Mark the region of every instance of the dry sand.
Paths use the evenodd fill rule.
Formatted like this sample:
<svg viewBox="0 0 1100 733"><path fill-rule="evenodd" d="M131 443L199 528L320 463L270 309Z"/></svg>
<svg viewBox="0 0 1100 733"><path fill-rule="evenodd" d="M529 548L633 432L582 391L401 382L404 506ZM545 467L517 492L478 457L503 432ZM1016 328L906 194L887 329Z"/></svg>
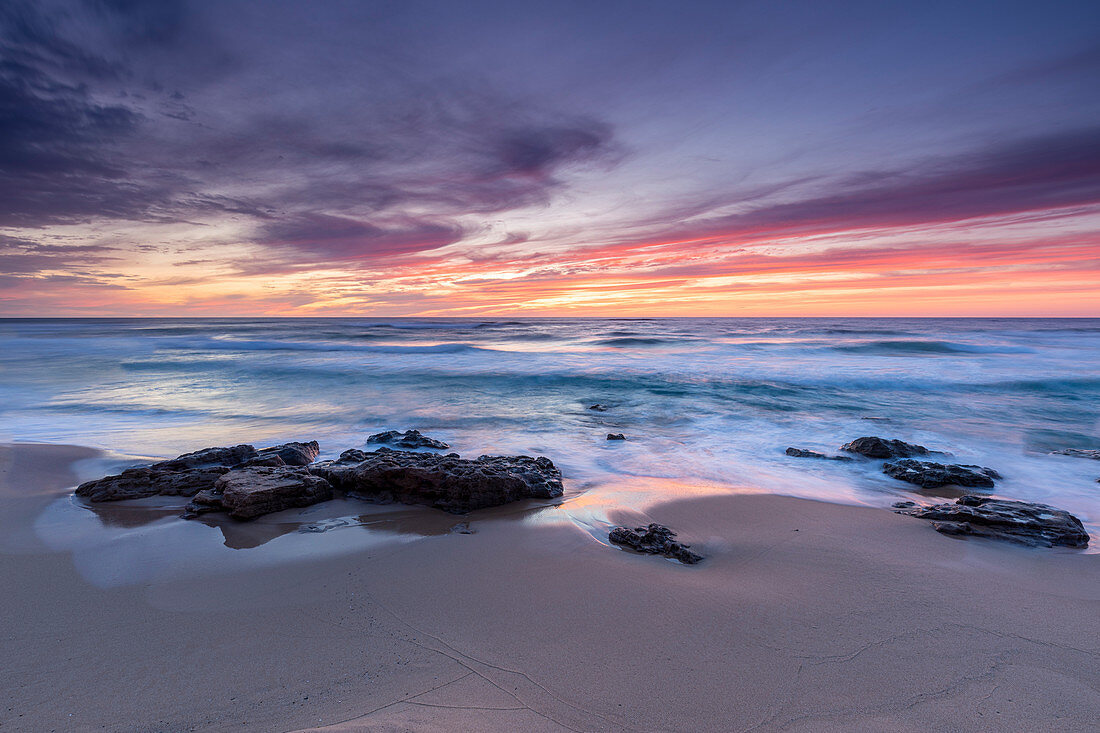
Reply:
<svg viewBox="0 0 1100 733"><path fill-rule="evenodd" d="M82 579L68 554L47 551L29 529L43 507L76 481L67 464L90 453L73 447L20 445L0 451L0 514L4 692L0 730L258 730L740 731L745 730L847 731L1094 730L1100 717L1100 556L1066 551L1044 551L939 536L926 523L885 511L771 496L719 496L670 502L618 520L665 522L709 557L693 568L608 548L574 525L476 520L473 535L445 534L334 558L304 559L274 567L101 590Z"/></svg>

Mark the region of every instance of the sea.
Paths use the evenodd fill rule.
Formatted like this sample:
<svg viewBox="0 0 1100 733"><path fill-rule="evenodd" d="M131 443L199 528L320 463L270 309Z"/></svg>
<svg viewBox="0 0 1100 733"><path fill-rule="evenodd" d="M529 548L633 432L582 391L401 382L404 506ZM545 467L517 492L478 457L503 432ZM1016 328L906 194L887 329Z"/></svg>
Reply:
<svg viewBox="0 0 1100 733"><path fill-rule="evenodd" d="M325 459L381 431L415 429L448 443L464 457L491 454L545 455L562 468L567 498L618 485L616 500L637 506L676 496L687 486L702 493L762 492L881 507L906 499L922 503L948 500L952 492L925 491L882 474L881 461L838 462L788 457L789 445L835 455L842 444L864 435L896 438L952 454L948 461L991 467L1003 475L992 495L1056 505L1080 516L1095 536L1100 523L1100 461L1052 454L1061 448L1100 449L1100 319L664 318L191 318L183 319L0 319L0 441L75 444L103 449L121 465L217 445L319 440ZM623 442L606 440L609 433L625 435Z"/></svg>

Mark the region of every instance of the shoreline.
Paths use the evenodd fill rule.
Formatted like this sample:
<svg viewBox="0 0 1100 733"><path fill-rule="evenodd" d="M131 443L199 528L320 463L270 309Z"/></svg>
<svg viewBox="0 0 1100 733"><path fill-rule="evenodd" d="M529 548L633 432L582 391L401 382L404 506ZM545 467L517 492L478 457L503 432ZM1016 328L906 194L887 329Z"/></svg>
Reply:
<svg viewBox="0 0 1100 733"><path fill-rule="evenodd" d="M608 517L625 524L660 521L708 557L692 568L608 547L576 524L507 519L477 522L477 534L432 534L340 555L299 559L240 572L147 580L138 584L99 589L82 578L70 554L39 547L2 548L0 578L12 596L2 610L11 690L2 729L130 730L134 729L511 730L1086 730L1100 715L1095 679L1100 679L1100 557L1075 551L1039 550L940 536L925 522L878 509L759 494L683 498ZM97 454L75 447L0 446L0 502L5 534L35 532L29 522L76 478L67 464Z"/></svg>

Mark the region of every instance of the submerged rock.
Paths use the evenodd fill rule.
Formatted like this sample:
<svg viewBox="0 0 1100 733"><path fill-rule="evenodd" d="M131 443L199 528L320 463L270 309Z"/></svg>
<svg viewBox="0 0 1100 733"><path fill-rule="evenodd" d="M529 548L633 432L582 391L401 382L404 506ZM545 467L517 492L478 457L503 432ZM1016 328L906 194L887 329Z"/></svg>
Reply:
<svg viewBox="0 0 1100 733"><path fill-rule="evenodd" d="M621 433L616 434L608 433L605 440L614 441L622 441L626 440L625 435Z"/></svg>
<svg viewBox="0 0 1100 733"><path fill-rule="evenodd" d="M1053 451L1051 455L1058 455L1080 457L1096 460L1100 460L1100 450L1088 449L1060 449L1062 450Z"/></svg>
<svg viewBox="0 0 1100 733"><path fill-rule="evenodd" d="M933 488L948 485L989 488L994 487L994 480L1003 478L997 471L984 467L972 465L946 464L908 459L883 464L883 472L894 478L926 488Z"/></svg>
<svg viewBox="0 0 1100 733"><path fill-rule="evenodd" d="M423 435L417 430L408 430L403 433L395 430L392 430L372 435L367 438L367 443L374 443L390 445L400 448L418 448L449 449L449 445L441 441Z"/></svg>
<svg viewBox="0 0 1100 733"><path fill-rule="evenodd" d="M352 495L373 500L394 501L410 504L424 504L457 514L527 498L556 498L563 494L561 473L548 458L521 456L481 456L475 460L463 459L454 453L445 455L380 448L377 452L345 451L340 460L322 462L310 467L311 472L329 481L335 487Z"/></svg>
<svg viewBox="0 0 1100 733"><path fill-rule="evenodd" d="M856 439L842 446L841 450L863 455L870 458L882 459L898 457L906 458L915 455L926 455L932 452L923 446L906 443L899 440L868 436Z"/></svg>
<svg viewBox="0 0 1100 733"><path fill-rule="evenodd" d="M1080 520L1068 512L1047 505L969 495L959 498L954 504L942 504L924 508L902 509L896 512L931 521L938 532L955 535L970 535L1010 541L1031 546L1083 548L1088 545L1089 537Z"/></svg>
<svg viewBox="0 0 1100 733"><path fill-rule="evenodd" d="M810 458L839 461L850 461L855 460L851 457L847 456L829 456L815 451L790 447L788 447L785 452L786 456L805 458Z"/></svg>
<svg viewBox="0 0 1100 733"><path fill-rule="evenodd" d="M231 470L218 478L213 487L197 494L185 512L185 519L213 511L224 511L235 519L249 519L290 508L303 507L331 499L334 493L329 482L301 467L250 466Z"/></svg>
<svg viewBox="0 0 1100 733"><path fill-rule="evenodd" d="M609 542L645 554L656 554L675 559L685 564L695 564L702 560L702 556L688 549L690 546L674 540L676 533L664 526L656 523L652 523L645 527L630 528L626 527L614 527L609 534Z"/></svg>
<svg viewBox="0 0 1100 733"><path fill-rule="evenodd" d="M608 406L598 403L589 406L587 409L602 412L606 411L610 409Z"/></svg>

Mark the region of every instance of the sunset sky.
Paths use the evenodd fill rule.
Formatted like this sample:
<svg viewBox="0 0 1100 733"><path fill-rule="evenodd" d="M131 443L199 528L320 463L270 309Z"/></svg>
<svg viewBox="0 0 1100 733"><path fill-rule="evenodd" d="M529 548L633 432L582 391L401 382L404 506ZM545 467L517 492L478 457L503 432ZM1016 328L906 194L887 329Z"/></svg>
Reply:
<svg viewBox="0 0 1100 733"><path fill-rule="evenodd" d="M1100 2L1026 2L640 2L397 2L6 1L0 5L0 315L431 315L939 315L1100 316Z"/></svg>

